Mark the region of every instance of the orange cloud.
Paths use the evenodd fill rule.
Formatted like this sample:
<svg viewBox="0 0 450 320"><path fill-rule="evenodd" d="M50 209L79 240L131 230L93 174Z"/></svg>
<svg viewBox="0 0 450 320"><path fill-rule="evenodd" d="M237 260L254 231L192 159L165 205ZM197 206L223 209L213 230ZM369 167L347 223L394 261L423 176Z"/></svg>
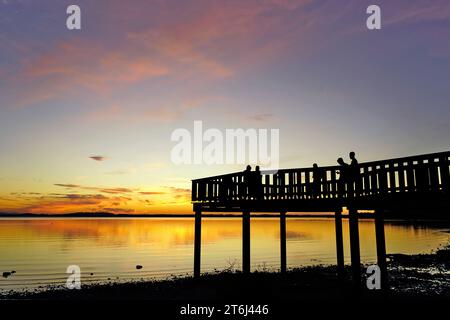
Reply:
<svg viewBox="0 0 450 320"><path fill-rule="evenodd" d="M189 202L190 204L191 198L191 190L186 188L180 188L167 186L166 188L170 191L169 192L173 197L174 200L175 198L175 202Z"/></svg>
<svg viewBox="0 0 450 320"><path fill-rule="evenodd" d="M62 194L54 193L37 195L23 194L17 194L6 197L0 197L0 204L3 212L32 213L60 213L83 212L93 212L106 211L116 213L172 213L191 212L191 205L186 193L181 190L181 193L171 192L152 192L133 193L128 196L123 196L115 193L109 194L82 194L74 193ZM150 194L153 197L151 201L147 199Z"/></svg>
<svg viewBox="0 0 450 320"><path fill-rule="evenodd" d="M68 193L50 193L46 194L31 192L16 192L4 197L0 197L0 204L4 211L19 212L44 213L60 213L102 211L108 211L118 213L142 213L155 212L159 213L164 212L170 213L177 212L191 212L190 195L190 189L165 186L158 190L139 191L127 188L109 188L78 185L79 184L55 184L55 186L61 187L71 191ZM97 193L80 193L84 191L96 191Z"/></svg>
<svg viewBox="0 0 450 320"><path fill-rule="evenodd" d="M140 194L145 195L156 195L165 194L165 192L139 192Z"/></svg>
<svg viewBox="0 0 450 320"><path fill-rule="evenodd" d="M86 211L106 211L105 208L116 208L113 212L130 212L134 211L136 200L131 197L119 195L114 190L109 195L106 189L107 195L99 193L89 194L69 193L65 194L55 193L44 194L38 193L12 193L10 198L0 199L4 211L40 213L62 213ZM10 200L10 204L4 205L6 200ZM76 185L66 185L72 188Z"/></svg>
<svg viewBox="0 0 450 320"><path fill-rule="evenodd" d="M118 214L123 213L128 214L133 213L136 211L133 209L115 208L112 208L104 207L103 210L105 210L105 211Z"/></svg>

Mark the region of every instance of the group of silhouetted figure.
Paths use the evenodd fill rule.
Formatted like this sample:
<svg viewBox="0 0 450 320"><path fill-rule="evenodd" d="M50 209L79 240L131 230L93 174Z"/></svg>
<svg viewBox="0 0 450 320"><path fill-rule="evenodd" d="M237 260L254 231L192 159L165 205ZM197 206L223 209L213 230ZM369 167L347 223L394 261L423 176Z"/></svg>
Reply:
<svg viewBox="0 0 450 320"><path fill-rule="evenodd" d="M254 172L249 164L240 176L228 175L224 176L219 186L222 200L238 199L243 200L260 200L264 199L264 186L262 182L262 176L259 165L256 167ZM336 159L340 167L336 174L340 176L337 182L337 191L339 196L351 196L360 194L361 190L361 181L359 164L354 151L349 152L350 164L346 163L343 158ZM312 181L307 181L304 184L306 188L306 192L310 198L320 198L323 194L327 194L330 188L326 175L326 171L321 168L314 162L312 170ZM278 186L285 187L284 182Z"/></svg>
<svg viewBox="0 0 450 320"><path fill-rule="evenodd" d="M336 160L339 165L341 169L336 172L339 174L338 187L338 194L341 196L347 195L352 196L355 194L359 194L361 190L361 186L360 171L358 160L356 159L356 155L353 151L349 153L349 157L351 161L350 164L346 163L341 157ZM315 162L313 165L313 176L312 193L313 197L320 197L321 192L326 192L328 189L328 185L324 183L327 179L326 178L325 173Z"/></svg>
<svg viewBox="0 0 450 320"><path fill-rule="evenodd" d="M231 175L227 175L223 177L220 185L220 194L223 200L228 200L234 196L237 195L239 199L263 199L264 193L262 182L262 177L260 167L256 165L255 171L252 171L250 165L247 165L246 170L243 171L241 176L235 177L234 179L239 179L239 181L233 181L233 177ZM239 188L235 189L236 184Z"/></svg>
<svg viewBox="0 0 450 320"><path fill-rule="evenodd" d="M256 166L255 171L251 172L251 167L249 164L244 172L244 182L243 191L246 198L261 199L263 198L264 192L263 193L262 178L260 168L259 166Z"/></svg>

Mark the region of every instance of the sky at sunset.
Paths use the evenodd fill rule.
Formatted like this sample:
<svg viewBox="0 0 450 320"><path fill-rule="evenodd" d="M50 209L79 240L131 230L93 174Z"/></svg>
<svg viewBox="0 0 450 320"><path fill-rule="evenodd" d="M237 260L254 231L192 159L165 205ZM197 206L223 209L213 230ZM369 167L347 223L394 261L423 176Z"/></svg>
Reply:
<svg viewBox="0 0 450 320"><path fill-rule="evenodd" d="M64 1L0 0L0 212L62 213L84 211L107 211L117 213L188 213L192 211L190 200L190 179L242 170L243 165L175 165L170 158L172 146L171 133L178 128L193 129L194 120L202 120L205 128L280 128L280 167L308 167L314 162L324 165L334 165L337 158L355 150L359 162L450 150L450 4L448 0L343 1L329 0L200 0ZM81 6L82 30L67 30L66 25L66 9L71 3ZM366 8L375 3L381 7L382 30L368 30Z"/></svg>

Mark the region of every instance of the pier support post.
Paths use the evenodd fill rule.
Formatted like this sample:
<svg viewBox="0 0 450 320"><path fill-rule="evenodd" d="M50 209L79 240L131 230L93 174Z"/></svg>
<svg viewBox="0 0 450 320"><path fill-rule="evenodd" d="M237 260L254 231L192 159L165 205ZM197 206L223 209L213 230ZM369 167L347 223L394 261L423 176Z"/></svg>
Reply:
<svg viewBox="0 0 450 320"><path fill-rule="evenodd" d="M359 234L357 210L353 208L349 208L349 217L350 245L351 257L352 277L355 287L359 288L361 284L360 254Z"/></svg>
<svg viewBox="0 0 450 320"><path fill-rule="evenodd" d="M242 252L243 256L242 257L242 270L244 274L249 274L250 272L250 212L246 211L243 212L242 221L242 243L243 247Z"/></svg>
<svg viewBox="0 0 450 320"><path fill-rule="evenodd" d="M196 278L200 277L201 249L201 213L200 209L195 211L195 215L194 246L194 278Z"/></svg>
<svg viewBox="0 0 450 320"><path fill-rule="evenodd" d="M340 208L335 211L335 222L336 244L337 267L338 280L343 280L344 278L344 254L343 241L342 218L342 208Z"/></svg>
<svg viewBox="0 0 450 320"><path fill-rule="evenodd" d="M384 227L384 211L378 208L375 212L375 227L376 237L377 259L377 263L381 273L381 290L388 290L388 279L386 257L385 232Z"/></svg>
<svg viewBox="0 0 450 320"><path fill-rule="evenodd" d="M286 245L286 212L281 210L280 215L280 272L285 273L287 268L287 264Z"/></svg>

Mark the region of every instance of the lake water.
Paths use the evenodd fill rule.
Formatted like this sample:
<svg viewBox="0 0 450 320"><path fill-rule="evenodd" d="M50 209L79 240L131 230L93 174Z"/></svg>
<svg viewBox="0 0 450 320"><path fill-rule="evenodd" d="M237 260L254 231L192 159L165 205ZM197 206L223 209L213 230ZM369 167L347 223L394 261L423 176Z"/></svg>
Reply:
<svg viewBox="0 0 450 320"><path fill-rule="evenodd" d="M154 278L161 279L176 275L192 274L193 258L194 220L190 218L113 218L88 219L57 218L34 219L0 219L0 273L15 271L10 277L0 277L0 292L16 289L46 288L50 285L65 285L67 277L66 270L69 265L78 265L82 272L82 283L137 280ZM287 218L287 261L288 267L322 264L335 264L335 245L334 220L321 218ZM202 272L241 267L241 220L237 218L204 218L202 226ZM414 225L387 221L385 227L387 252L411 254L418 253L429 253L450 241L449 228L423 225ZM279 220L272 218L251 218L251 259L252 269L266 269L275 270L279 268ZM376 262L376 254L373 220L360 220L361 258L364 263ZM343 219L345 262L350 263L348 221ZM137 270L135 265L142 265L143 269Z"/></svg>

